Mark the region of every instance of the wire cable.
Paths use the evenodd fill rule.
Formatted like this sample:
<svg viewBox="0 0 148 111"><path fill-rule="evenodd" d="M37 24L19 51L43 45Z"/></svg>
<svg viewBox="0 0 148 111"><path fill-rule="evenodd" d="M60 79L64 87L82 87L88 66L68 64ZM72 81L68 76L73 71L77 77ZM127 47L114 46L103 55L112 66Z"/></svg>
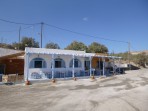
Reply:
<svg viewBox="0 0 148 111"><path fill-rule="evenodd" d="M0 31L0 33L4 33L13 32L15 32L19 30L10 30L8 31Z"/></svg>
<svg viewBox="0 0 148 111"><path fill-rule="evenodd" d="M60 30L62 30L76 34L84 36L93 37L91 38L95 38L99 39L97 38L109 41L118 42L127 43L129 42L116 40L104 38L103 37L99 37L87 34L74 31L67 29L55 26L50 24L44 23L46 25L50 27L56 28Z"/></svg>
<svg viewBox="0 0 148 111"><path fill-rule="evenodd" d="M11 32L17 32L19 30L11 30L9 31L0 31L0 32L4 33ZM20 29L23 30L24 30L34 27L34 25L30 26L26 27ZM37 25L37 24L36 23L36 25Z"/></svg>
<svg viewBox="0 0 148 111"><path fill-rule="evenodd" d="M2 19L0 19L0 21L6 22L9 23L17 24L26 25L32 25L39 24L41 23L36 23L32 24L24 23L15 22Z"/></svg>
<svg viewBox="0 0 148 111"><path fill-rule="evenodd" d="M116 40L112 39L109 39L101 37L99 37L87 34L74 31L67 29L55 26L56 25L50 25L52 24L43 23L46 25L50 27L56 28L62 30L76 34L90 37L95 38L99 39L97 38L109 41L118 42L127 43L129 42ZM0 21L6 22L9 23L18 24L27 25L31 25L42 24L40 23L36 23L32 24L24 23L15 22L2 19L0 19Z"/></svg>

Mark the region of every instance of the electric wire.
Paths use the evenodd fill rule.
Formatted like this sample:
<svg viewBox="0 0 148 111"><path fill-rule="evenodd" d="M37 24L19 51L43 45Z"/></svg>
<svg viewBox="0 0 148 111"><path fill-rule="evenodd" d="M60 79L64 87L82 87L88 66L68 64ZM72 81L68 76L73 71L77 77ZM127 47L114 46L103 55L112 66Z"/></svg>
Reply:
<svg viewBox="0 0 148 111"><path fill-rule="evenodd" d="M91 38L101 39L109 41L118 42L127 43L129 42L116 40L104 38L103 37L99 37L87 34L74 31L67 29L59 27L45 23L44 24L50 27L56 28L60 30L62 30L76 34L84 36L93 37Z"/></svg>
<svg viewBox="0 0 148 111"><path fill-rule="evenodd" d="M8 31L0 31L2 33L13 32L17 32L19 30L12 30ZM29 26L22 28L21 29L21 30L25 30L33 27L36 25L31 25L33 26Z"/></svg>
<svg viewBox="0 0 148 111"><path fill-rule="evenodd" d="M26 25L30 25L41 24L39 23L35 23L31 24L25 23L15 22L7 20L1 19L0 20L1 21L9 23L16 24Z"/></svg>
<svg viewBox="0 0 148 111"><path fill-rule="evenodd" d="M23 23L10 21L8 20L0 19L0 21L6 22L9 23L17 24L18 26L18 24L23 25L32 25L21 29L27 29L33 27L35 25L43 24L49 27L55 28L61 30L69 32L75 34L90 37L88 38L92 37L90 38L100 39L108 41L117 42L124 43L128 44L130 42L124 41L123 41L111 39L106 38L102 37L94 36L89 34L78 32L71 30L63 28L53 25L46 23L42 23L44 22L30 24L28 23ZM14 32L12 31L0 31L1 32Z"/></svg>
<svg viewBox="0 0 148 111"><path fill-rule="evenodd" d="M99 37L87 34L74 31L67 29L63 28L53 25L45 23L44 24L46 25L50 27L51 27L65 31L69 32L80 35L85 36L86 36L99 39L110 41L116 42L129 43L125 41L121 41L112 39L108 39L103 37ZM6 22L9 23L17 24L26 25L34 25L43 23L44 22L31 24L26 23L22 23L10 21L8 20L0 19L0 21Z"/></svg>

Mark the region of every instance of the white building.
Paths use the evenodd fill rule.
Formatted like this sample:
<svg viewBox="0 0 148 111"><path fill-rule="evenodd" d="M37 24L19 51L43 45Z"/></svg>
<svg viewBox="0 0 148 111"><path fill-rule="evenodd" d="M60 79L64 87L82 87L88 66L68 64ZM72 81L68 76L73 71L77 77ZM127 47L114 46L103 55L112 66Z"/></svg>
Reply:
<svg viewBox="0 0 148 111"><path fill-rule="evenodd" d="M93 57L97 57L102 58L103 62L103 65L102 74L105 75L105 58L107 58L114 59L119 57L103 56L97 55L94 53L87 53L84 51L65 50L58 49L54 49L36 48L26 48L25 51L25 64L24 71L25 81L28 80L42 80L46 79L63 78L81 77L88 76L92 76L90 75L94 74L94 70L92 67L92 62L89 61L91 61Z"/></svg>

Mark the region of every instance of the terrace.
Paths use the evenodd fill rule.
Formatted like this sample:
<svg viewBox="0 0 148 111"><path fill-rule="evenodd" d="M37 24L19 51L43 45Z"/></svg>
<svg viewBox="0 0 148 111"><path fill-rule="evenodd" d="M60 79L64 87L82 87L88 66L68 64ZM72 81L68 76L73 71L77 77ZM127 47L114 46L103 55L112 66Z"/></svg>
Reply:
<svg viewBox="0 0 148 111"><path fill-rule="evenodd" d="M25 53L25 68L24 72L25 76L25 80L36 80L45 79L64 78L76 78L80 77L99 76L105 76L115 72L115 65L111 66L110 67L112 67L112 73L110 68L109 70L109 60L110 62L112 59L112 64L114 64L114 60L117 59L119 60L119 65L120 63L120 57L110 56L106 56L100 55L93 53L85 53L85 51L81 51L65 50L53 49L33 48L26 48Z"/></svg>

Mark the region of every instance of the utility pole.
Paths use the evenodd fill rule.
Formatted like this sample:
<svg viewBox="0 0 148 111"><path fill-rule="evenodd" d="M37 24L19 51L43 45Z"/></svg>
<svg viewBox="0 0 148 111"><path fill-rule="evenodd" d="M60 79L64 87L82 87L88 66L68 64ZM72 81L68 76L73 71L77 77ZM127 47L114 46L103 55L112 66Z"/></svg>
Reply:
<svg viewBox="0 0 148 111"><path fill-rule="evenodd" d="M21 25L19 28L19 42L20 44L20 40L21 36L20 38L21 34Z"/></svg>
<svg viewBox="0 0 148 111"><path fill-rule="evenodd" d="M130 42L128 42L128 57L129 69L131 69L130 60Z"/></svg>
<svg viewBox="0 0 148 111"><path fill-rule="evenodd" d="M19 28L19 39L18 50L20 48L20 44L21 34L21 25Z"/></svg>
<svg viewBox="0 0 148 111"><path fill-rule="evenodd" d="M41 36L40 34L41 38L41 44L40 48L42 48L42 39L43 27L44 23L42 21L41 24Z"/></svg>
<svg viewBox="0 0 148 111"><path fill-rule="evenodd" d="M33 36L34 38L34 26L30 27L32 28L32 47L34 47Z"/></svg>

